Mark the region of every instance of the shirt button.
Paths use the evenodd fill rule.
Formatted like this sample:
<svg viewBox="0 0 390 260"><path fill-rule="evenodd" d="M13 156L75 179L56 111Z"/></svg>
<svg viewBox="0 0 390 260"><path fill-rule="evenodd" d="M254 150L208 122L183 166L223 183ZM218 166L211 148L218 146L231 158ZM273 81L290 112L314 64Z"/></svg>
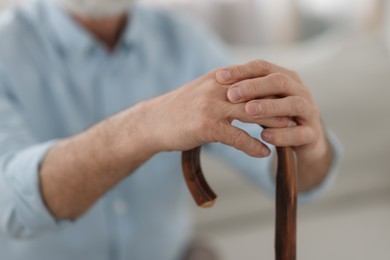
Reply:
<svg viewBox="0 0 390 260"><path fill-rule="evenodd" d="M116 199L114 202L113 207L115 212L118 216L122 215L126 212L127 208L127 206L126 202L122 199Z"/></svg>

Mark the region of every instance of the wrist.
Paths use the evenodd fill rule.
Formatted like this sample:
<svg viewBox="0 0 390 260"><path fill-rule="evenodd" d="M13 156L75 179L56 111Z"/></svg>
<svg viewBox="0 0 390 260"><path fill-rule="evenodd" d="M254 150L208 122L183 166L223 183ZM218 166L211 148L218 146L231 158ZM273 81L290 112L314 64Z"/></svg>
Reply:
<svg viewBox="0 0 390 260"><path fill-rule="evenodd" d="M136 104L135 106L121 112L101 122L96 129L97 138L101 140L102 147L106 152L106 157L117 163L125 166L135 161L143 161L148 159L158 152L148 143L148 133L143 129L142 119L144 115L142 111L142 107Z"/></svg>
<svg viewBox="0 0 390 260"><path fill-rule="evenodd" d="M159 142L161 138L158 137L158 132L162 130L156 126L155 121L151 115L153 112L153 106L154 108L153 100L147 100L139 103L124 112L125 114L125 124L127 125L128 129L132 128L132 133L128 133L136 137L137 139L137 144L139 149L143 151L143 152L152 156L160 152L163 152L162 146Z"/></svg>

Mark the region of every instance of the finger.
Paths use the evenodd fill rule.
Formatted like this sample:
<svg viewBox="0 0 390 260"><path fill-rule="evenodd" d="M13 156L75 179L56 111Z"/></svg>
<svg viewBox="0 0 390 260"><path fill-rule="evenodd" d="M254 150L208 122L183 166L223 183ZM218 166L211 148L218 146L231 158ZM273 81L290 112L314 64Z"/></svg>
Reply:
<svg viewBox="0 0 390 260"><path fill-rule="evenodd" d="M231 146L239 150L244 152L249 155L255 157L264 157L269 156L270 152L269 148L258 140L259 139L254 138L244 131L236 127L229 124L226 124L223 130L223 132L219 133L219 137L217 139L218 142Z"/></svg>
<svg viewBox="0 0 390 260"><path fill-rule="evenodd" d="M259 117L250 115L245 111L246 103L234 104L233 105L229 103L229 107L230 111L228 110L226 117L230 123L234 120L238 120L244 123L252 123L260 125L264 127L278 128L287 127L297 126L297 123L291 117L285 116L275 116L267 118L268 117Z"/></svg>
<svg viewBox="0 0 390 260"><path fill-rule="evenodd" d="M298 78L298 75L294 72L288 69L284 68L263 60L256 60L240 65L234 65L217 70L216 77L217 81L221 84L232 84L243 80L266 76L272 73L280 72L289 75L294 78Z"/></svg>
<svg viewBox="0 0 390 260"><path fill-rule="evenodd" d="M264 127L279 128L296 126L297 125L295 121L290 117L284 116L279 116L268 118L258 118L254 116L248 115L248 114L245 110L245 105L243 102L242 104L238 104L233 106L231 111L228 113L227 117L230 123L234 120L238 120L244 123L252 123L260 125Z"/></svg>
<svg viewBox="0 0 390 260"><path fill-rule="evenodd" d="M246 103L245 108L246 113L251 116L257 118L285 117L299 117L303 119L308 120L311 114L311 106L309 102L304 98L300 96L288 96L288 97L277 99L266 99L254 100Z"/></svg>
<svg viewBox="0 0 390 260"><path fill-rule="evenodd" d="M301 84L292 79L291 77L286 74L282 73L273 73L264 77L252 79L245 80L237 83L229 87L227 95L228 99L233 103L237 103L252 100L257 98L273 96L284 97L284 96L295 95L307 96L308 94L305 87Z"/></svg>
<svg viewBox="0 0 390 260"><path fill-rule="evenodd" d="M297 126L297 123L290 117L274 117L272 118L266 118L259 120L256 121L258 122L246 122L249 123L255 123L261 125L264 129L264 127L269 128L280 128L293 127Z"/></svg>
<svg viewBox="0 0 390 260"><path fill-rule="evenodd" d="M300 146L311 143L314 138L314 133L311 127L305 126L296 126L298 127L284 128L269 128L264 130L261 134L263 140L269 143L279 147L290 146Z"/></svg>

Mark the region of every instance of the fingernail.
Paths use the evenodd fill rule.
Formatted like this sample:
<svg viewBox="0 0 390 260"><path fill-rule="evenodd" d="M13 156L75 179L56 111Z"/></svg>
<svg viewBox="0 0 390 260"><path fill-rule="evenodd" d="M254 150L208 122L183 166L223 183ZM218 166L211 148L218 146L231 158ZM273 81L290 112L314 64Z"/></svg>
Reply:
<svg viewBox="0 0 390 260"><path fill-rule="evenodd" d="M242 97L240 88L238 87L234 87L229 89L227 94L228 98L231 102L238 102L241 98Z"/></svg>
<svg viewBox="0 0 390 260"><path fill-rule="evenodd" d="M230 70L223 70L219 72L219 77L225 81L226 81L226 82L231 80L232 79L232 75Z"/></svg>
<svg viewBox="0 0 390 260"><path fill-rule="evenodd" d="M261 156L266 157L268 156L270 152L269 149L265 148L262 148L260 152L261 154Z"/></svg>
<svg viewBox="0 0 390 260"><path fill-rule="evenodd" d="M272 136L270 132L266 130L264 131L263 132L262 136L265 141L270 141L272 140Z"/></svg>
<svg viewBox="0 0 390 260"><path fill-rule="evenodd" d="M246 105L246 112L251 115L256 115L262 112L263 108L261 104L254 103L250 103Z"/></svg>

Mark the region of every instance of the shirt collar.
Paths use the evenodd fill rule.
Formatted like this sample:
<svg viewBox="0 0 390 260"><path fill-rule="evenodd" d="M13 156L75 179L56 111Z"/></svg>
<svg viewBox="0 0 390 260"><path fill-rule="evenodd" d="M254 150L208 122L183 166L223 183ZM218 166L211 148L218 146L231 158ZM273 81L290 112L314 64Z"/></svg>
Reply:
<svg viewBox="0 0 390 260"><path fill-rule="evenodd" d="M95 48L100 44L90 33L71 18L61 6L59 6L59 1L49 0L43 0L45 12L48 18L48 23L56 38L66 51L87 53ZM137 7L133 7L129 12L127 23L124 31L117 47L128 49L136 42L137 36L140 32L140 21L139 23L140 16L137 11Z"/></svg>
<svg viewBox="0 0 390 260"><path fill-rule="evenodd" d="M120 40L120 44L123 44L124 47L129 48L133 45L135 45L138 39L139 39L142 32L142 22L140 21L142 17L142 16L138 7L133 6L131 10L128 14L128 18L125 30L122 35L122 37Z"/></svg>

